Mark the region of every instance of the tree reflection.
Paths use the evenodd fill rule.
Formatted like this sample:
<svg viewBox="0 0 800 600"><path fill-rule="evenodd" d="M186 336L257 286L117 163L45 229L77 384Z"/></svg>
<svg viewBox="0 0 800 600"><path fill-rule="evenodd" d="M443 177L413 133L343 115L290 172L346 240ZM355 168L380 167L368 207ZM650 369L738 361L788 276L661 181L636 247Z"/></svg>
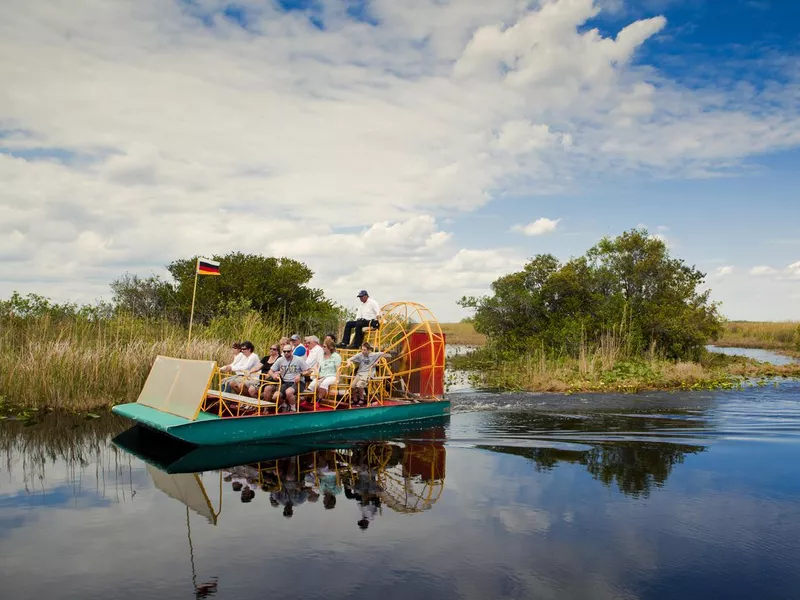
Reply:
<svg viewBox="0 0 800 600"><path fill-rule="evenodd" d="M664 485L676 465L683 463L687 455L703 452L706 446L699 441L692 443L673 443L667 439L685 440L707 429L707 423L697 411L670 407L669 412L628 410L624 412L596 410L582 412L572 411L567 413L535 412L500 413L488 416L482 433L514 439L514 445L508 444L482 445L478 447L498 452L523 456L533 461L538 471L552 470L559 462L583 465L592 476L607 486L615 485L625 495L647 497L654 489ZM539 447L520 447L519 438L529 440ZM589 450L576 450L564 446L574 445L589 446Z"/></svg>
<svg viewBox="0 0 800 600"><path fill-rule="evenodd" d="M592 476L607 486L616 485L621 493L635 497L648 497L654 488L660 487L665 484L675 465L682 464L687 454L695 454L705 451L705 447L696 445L627 441L599 444L586 451L568 450L548 447L542 448L525 448L497 446L478 446L492 451L522 456L533 461L538 471L548 471L554 469L560 462L583 465Z"/></svg>

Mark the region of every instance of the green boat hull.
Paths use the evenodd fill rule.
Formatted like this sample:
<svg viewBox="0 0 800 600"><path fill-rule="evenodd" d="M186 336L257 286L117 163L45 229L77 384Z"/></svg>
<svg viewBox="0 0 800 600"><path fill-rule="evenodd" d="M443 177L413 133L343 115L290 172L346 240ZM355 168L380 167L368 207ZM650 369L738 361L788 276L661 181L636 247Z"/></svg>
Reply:
<svg viewBox="0 0 800 600"><path fill-rule="evenodd" d="M124 404L113 407L112 411L145 426L191 444L199 446L214 446L249 443L290 438L327 432L426 419L448 415L450 411L450 401L427 402L357 408L329 411L291 413L263 416L250 416L224 419L203 412L194 421L177 416L137 403Z"/></svg>
<svg viewBox="0 0 800 600"><path fill-rule="evenodd" d="M269 442L220 446L194 446L139 425L132 427L114 438L113 443L123 450L169 474L190 473L218 470L245 464L270 461L321 450L351 448L367 442L397 441L430 443L436 441L443 443L445 439L445 428L449 422L449 415L410 422L334 431Z"/></svg>

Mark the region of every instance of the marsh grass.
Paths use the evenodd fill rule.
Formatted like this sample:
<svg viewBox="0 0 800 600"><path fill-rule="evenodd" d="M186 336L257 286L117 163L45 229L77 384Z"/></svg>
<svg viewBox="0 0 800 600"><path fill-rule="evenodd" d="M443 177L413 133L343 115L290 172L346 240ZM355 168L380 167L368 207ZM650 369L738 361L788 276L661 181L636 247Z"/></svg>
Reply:
<svg viewBox="0 0 800 600"><path fill-rule="evenodd" d="M237 319L215 319L207 326L194 329L192 342L187 345L187 330L165 321L151 321L120 316L111 319L93 320L76 316L60 318L45 314L40 316L22 318L11 315L0 316L0 396L6 406L42 409L46 408L85 411L124 402L135 401L156 356L163 355L184 358L217 360L222 363L230 362L230 341L249 339L255 344L258 352L281 337L280 329L276 324L263 321L258 315L250 314Z"/></svg>
<svg viewBox="0 0 800 600"><path fill-rule="evenodd" d="M644 357L626 358L619 345L610 339L596 348L583 347L578 358L549 356L539 349L523 356L511 356L500 354L488 347L477 350L470 354L453 357L450 362L451 368L469 370L471 383L476 386L495 389L569 393L595 391L631 392L659 389L707 389L740 387L748 380L770 377L800 377L800 365L774 366L739 357L708 353L698 362L670 361L658 356L654 348Z"/></svg>
<svg viewBox="0 0 800 600"><path fill-rule="evenodd" d="M798 355L800 351L800 322L764 322L730 321L725 324L725 329L720 339L714 342L719 347L736 347L780 350L786 353Z"/></svg>
<svg viewBox="0 0 800 600"><path fill-rule="evenodd" d="M460 322L458 323L441 323L440 325L445 336L447 344L455 345L476 346L483 346L486 342L486 336L476 332L472 323L466 322Z"/></svg>

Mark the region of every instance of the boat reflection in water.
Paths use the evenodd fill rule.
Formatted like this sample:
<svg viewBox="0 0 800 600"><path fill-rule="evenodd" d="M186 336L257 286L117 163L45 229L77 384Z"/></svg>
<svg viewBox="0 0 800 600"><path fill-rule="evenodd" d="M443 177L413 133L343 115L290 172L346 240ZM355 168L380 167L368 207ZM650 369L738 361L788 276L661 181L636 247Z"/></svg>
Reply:
<svg viewBox="0 0 800 600"><path fill-rule="evenodd" d="M114 438L115 445L144 460L156 487L216 525L225 501L234 494L243 503L250 503L257 495L269 494L269 504L288 518L301 513L302 505L319 503L328 511L341 502L355 501L361 509L360 528L365 529L385 509L405 513L421 512L430 509L442 494L445 474L445 418L426 421L427 427L414 429L407 425L359 430L277 444L201 447L189 447L142 428L135 427ZM208 471L218 472L213 485L206 485Z"/></svg>

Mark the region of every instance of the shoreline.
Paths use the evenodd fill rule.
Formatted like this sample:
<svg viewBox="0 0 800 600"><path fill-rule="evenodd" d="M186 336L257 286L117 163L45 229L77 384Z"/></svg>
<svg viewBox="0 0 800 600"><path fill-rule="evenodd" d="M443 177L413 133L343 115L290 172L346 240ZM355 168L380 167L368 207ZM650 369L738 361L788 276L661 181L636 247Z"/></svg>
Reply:
<svg viewBox="0 0 800 600"><path fill-rule="evenodd" d="M741 356L710 352L699 362L674 362L658 359L621 361L605 368L599 361L583 362L573 359L552 360L533 357L521 357L516 360L497 361L480 355L460 354L449 358L449 368L463 372L472 386L479 389L491 389L503 392L516 391L569 394L578 393L635 393L647 391L692 391L722 389L742 389L782 380L800 379L800 363L776 365Z"/></svg>

